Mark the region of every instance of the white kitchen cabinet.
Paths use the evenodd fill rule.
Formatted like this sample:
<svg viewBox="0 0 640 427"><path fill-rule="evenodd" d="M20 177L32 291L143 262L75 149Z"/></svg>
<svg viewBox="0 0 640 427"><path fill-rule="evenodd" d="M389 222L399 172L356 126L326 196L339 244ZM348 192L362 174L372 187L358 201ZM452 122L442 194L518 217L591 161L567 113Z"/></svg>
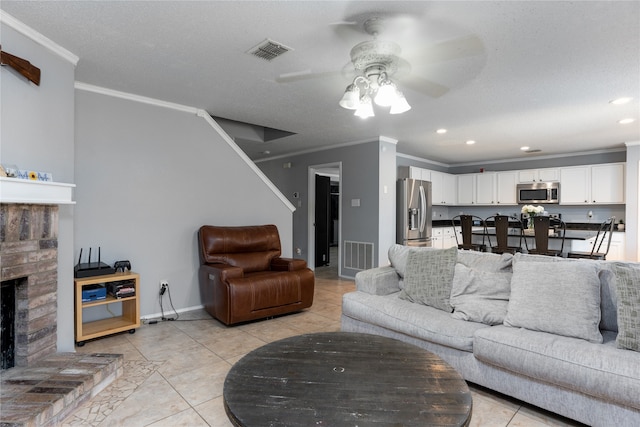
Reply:
<svg viewBox="0 0 640 427"><path fill-rule="evenodd" d="M494 172L487 172L483 173L476 174L476 196L475 200L477 205L493 205L497 203L496 196L496 178L497 174Z"/></svg>
<svg viewBox="0 0 640 427"><path fill-rule="evenodd" d="M455 233L456 231L460 233L460 227L456 227L455 231L453 227L434 227L432 230L432 248L445 249L457 246L457 243ZM461 236L459 233L459 239Z"/></svg>
<svg viewBox="0 0 640 427"><path fill-rule="evenodd" d="M517 205L516 188L516 184L517 176L516 172L498 172L496 178L496 198L497 204L504 205Z"/></svg>
<svg viewBox="0 0 640 427"><path fill-rule="evenodd" d="M560 177L560 168L544 168L542 169L536 169L522 170L518 171L518 183L548 182L559 181Z"/></svg>
<svg viewBox="0 0 640 427"><path fill-rule="evenodd" d="M457 176L457 205L471 205L475 204L475 200L476 193L475 189L476 185L476 174L465 174Z"/></svg>
<svg viewBox="0 0 640 427"><path fill-rule="evenodd" d="M451 174L411 166L409 169L409 177L413 179L418 179L432 182L432 205L456 205L456 176Z"/></svg>
<svg viewBox="0 0 640 427"><path fill-rule="evenodd" d="M624 163L614 163L588 166L584 166L561 168L560 173L560 204L569 205L602 204L624 204Z"/></svg>
<svg viewBox="0 0 640 427"><path fill-rule="evenodd" d="M442 249L443 241L443 228L441 227L433 227L432 230L431 243L431 247L439 249Z"/></svg>
<svg viewBox="0 0 640 427"><path fill-rule="evenodd" d="M592 203L603 204L622 204L625 202L624 193L624 164L618 163L616 164L609 164L595 165L591 166L591 199Z"/></svg>
<svg viewBox="0 0 640 427"><path fill-rule="evenodd" d="M432 205L456 205L456 176L451 174L435 171L431 171L432 193Z"/></svg>
<svg viewBox="0 0 640 427"><path fill-rule="evenodd" d="M625 260L625 232L613 232L612 234L610 247L606 257L606 261L621 261ZM586 240L571 240L571 252L590 252L595 242L595 236ZM606 240L601 247L601 251L606 251Z"/></svg>
<svg viewBox="0 0 640 427"><path fill-rule="evenodd" d="M413 179L429 181L431 180L430 171L422 168L411 166L409 168L409 178Z"/></svg>

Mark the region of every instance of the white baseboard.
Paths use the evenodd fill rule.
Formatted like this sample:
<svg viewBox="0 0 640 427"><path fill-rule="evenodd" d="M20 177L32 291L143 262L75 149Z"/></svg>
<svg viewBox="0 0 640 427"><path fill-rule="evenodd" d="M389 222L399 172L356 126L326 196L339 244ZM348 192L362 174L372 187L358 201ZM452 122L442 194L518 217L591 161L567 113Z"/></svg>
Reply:
<svg viewBox="0 0 640 427"><path fill-rule="evenodd" d="M205 307L202 305L197 305L199 306L186 307L186 308L175 310L178 314L196 310L202 309ZM150 314L142 316L141 315L141 320L149 320L158 319L162 317L162 313L153 313L155 314ZM170 316L175 313L173 309L168 309L170 310L165 310L164 315L165 317Z"/></svg>

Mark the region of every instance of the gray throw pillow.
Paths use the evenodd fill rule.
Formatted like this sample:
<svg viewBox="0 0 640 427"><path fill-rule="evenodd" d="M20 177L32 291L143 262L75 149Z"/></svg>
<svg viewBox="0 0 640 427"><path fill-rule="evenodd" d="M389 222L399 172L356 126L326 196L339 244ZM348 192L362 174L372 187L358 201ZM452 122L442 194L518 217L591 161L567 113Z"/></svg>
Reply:
<svg viewBox="0 0 640 427"><path fill-rule="evenodd" d="M445 250L436 249L428 250L413 250L408 253L404 282L404 286L398 297L409 301L426 305L446 311L451 313L450 297L458 249L453 247Z"/></svg>
<svg viewBox="0 0 640 427"><path fill-rule="evenodd" d="M513 255L508 253L502 254L498 254L487 252L483 252L467 250L461 250L458 254L457 262L475 270L480 270L490 272L511 272Z"/></svg>
<svg viewBox="0 0 640 427"><path fill-rule="evenodd" d="M411 251L427 251L436 250L435 248L427 247L422 247L408 246L397 244L393 244L388 251L388 257L392 267L394 267L401 278L404 278L406 269L406 265L408 256Z"/></svg>
<svg viewBox="0 0 640 427"><path fill-rule="evenodd" d="M454 309L452 317L457 319L471 321L493 325L502 324L506 315L510 294L512 272L491 272L470 268L458 262L455 267L450 302Z"/></svg>
<svg viewBox="0 0 640 427"><path fill-rule="evenodd" d="M617 347L636 351L640 351L640 267L627 264L615 263L612 267L616 277L616 290L618 301L618 334L616 340Z"/></svg>
<svg viewBox="0 0 640 427"><path fill-rule="evenodd" d="M600 316L600 284L597 265L592 262L518 262L514 263L511 285L511 294L507 313L504 325L584 339L591 342L600 343L604 340L599 330Z"/></svg>

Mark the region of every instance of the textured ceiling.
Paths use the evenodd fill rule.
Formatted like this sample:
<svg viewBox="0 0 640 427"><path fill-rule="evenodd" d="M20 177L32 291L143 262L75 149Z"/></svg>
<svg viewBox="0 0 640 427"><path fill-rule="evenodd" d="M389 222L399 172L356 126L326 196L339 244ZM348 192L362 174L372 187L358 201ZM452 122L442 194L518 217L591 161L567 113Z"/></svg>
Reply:
<svg viewBox="0 0 640 427"><path fill-rule="evenodd" d="M0 8L78 56L76 81L205 109L214 116L290 132L294 134L267 142L243 140L238 143L254 159L377 138L380 134L398 140L398 152L455 165L503 159L521 159L532 155L519 151L522 145L538 151L537 156L622 148L626 142L640 141L640 1L539 2L531 1L498 2L342 1L18 1L2 0ZM361 28L365 17L386 16L390 27L379 37L396 41L402 48L401 57L412 66L399 72L397 83L413 108L403 115L391 115L377 107L375 118L361 120L337 104L353 75L348 52L356 43L372 39ZM246 51L268 38L294 49L270 62L248 55ZM450 88L443 96L433 97L408 85L410 79L425 79ZM463 37L479 38L482 49L469 56L447 48ZM608 101L621 96L633 97L631 104L612 106ZM616 123L625 116L637 119L630 126ZM448 129L447 134L435 134L439 127ZM469 138L478 141L474 146L464 144Z"/></svg>

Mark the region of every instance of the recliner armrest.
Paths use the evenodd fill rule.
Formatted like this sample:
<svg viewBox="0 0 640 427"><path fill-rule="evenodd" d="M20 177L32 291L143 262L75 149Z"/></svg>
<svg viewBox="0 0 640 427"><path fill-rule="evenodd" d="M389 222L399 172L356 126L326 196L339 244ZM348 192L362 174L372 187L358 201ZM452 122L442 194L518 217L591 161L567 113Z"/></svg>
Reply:
<svg viewBox="0 0 640 427"><path fill-rule="evenodd" d="M290 271L301 270L307 268L306 260L302 259L286 258L277 257L271 260L271 269L274 271Z"/></svg>
<svg viewBox="0 0 640 427"><path fill-rule="evenodd" d="M233 266L228 264L218 263L211 264L203 264L200 268L207 271L209 280L213 280L215 282L218 277L221 282L225 282L231 278L238 278L244 276L244 272L242 268Z"/></svg>

